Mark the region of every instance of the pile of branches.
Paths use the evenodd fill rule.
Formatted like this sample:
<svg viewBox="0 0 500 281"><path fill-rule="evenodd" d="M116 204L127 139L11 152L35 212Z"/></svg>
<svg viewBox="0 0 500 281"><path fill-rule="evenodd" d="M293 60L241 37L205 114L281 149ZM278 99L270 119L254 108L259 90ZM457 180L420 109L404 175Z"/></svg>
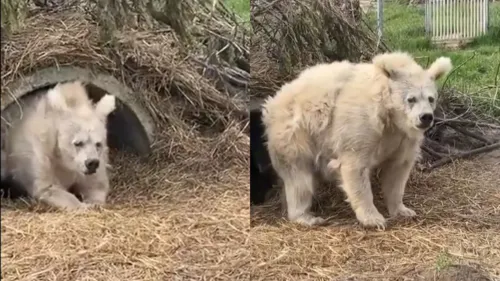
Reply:
<svg viewBox="0 0 500 281"><path fill-rule="evenodd" d="M250 91L251 97L263 97L273 93L285 82L291 79L302 69L313 64L346 59L355 62L369 59L376 53L387 50L382 42L378 42L376 34L361 20L362 12L358 0L324 0L312 1L290 0L252 0L251 17L254 34L251 44L251 69L252 77Z"/></svg>
<svg viewBox="0 0 500 281"><path fill-rule="evenodd" d="M218 123L224 125L246 119L248 114L246 108L248 98L246 94L249 81L249 31L246 25L220 1L202 0L175 1L171 0L119 0L115 1L97 0L50 0L2 1L2 35L2 91L10 83L38 69L56 65L75 65L107 72L122 80L126 85L140 93L150 93L142 95L145 105L158 120L168 118L163 110L156 108L161 96L182 101L179 110L187 121L191 117L211 124ZM12 20L3 22L4 13Z"/></svg>
<svg viewBox="0 0 500 281"><path fill-rule="evenodd" d="M495 118L476 114L472 106L470 97L451 89L443 89L440 94L440 105L436 111L436 121L434 126L426 132L426 137L422 146L423 158L419 165L419 169L425 171L430 171L458 159L470 157L500 149L500 120Z"/></svg>

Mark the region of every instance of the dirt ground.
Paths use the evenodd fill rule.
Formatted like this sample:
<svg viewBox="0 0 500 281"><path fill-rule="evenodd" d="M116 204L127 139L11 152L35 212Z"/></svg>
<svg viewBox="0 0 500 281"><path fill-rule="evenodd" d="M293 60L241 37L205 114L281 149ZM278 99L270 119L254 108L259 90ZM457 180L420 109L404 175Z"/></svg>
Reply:
<svg viewBox="0 0 500 281"><path fill-rule="evenodd" d="M489 280L500 281L500 155L497 151L473 160L456 162L429 173L413 172L405 197L406 204L417 211L418 217L412 220L398 219L390 222L387 231L365 230L357 224L352 212L335 188L320 190L317 210L323 217L330 217L331 224L323 227L309 228L294 225L282 219L279 203L275 202L249 210L249 180L248 162L242 157L249 153L239 149L248 147L248 137L242 133L225 132L229 134L208 138L185 136L187 142L179 136L161 138L154 146L156 153L147 163L120 155L111 156L113 167L111 174L113 188L108 207L86 213L72 214L49 210L45 207L31 203L3 201L1 212L2 246L1 251L2 279L6 281L89 281L224 280L391 280L450 281ZM387 215L379 197L375 204Z"/></svg>
<svg viewBox="0 0 500 281"><path fill-rule="evenodd" d="M81 214L67 214L48 210L37 204L2 202L2 279L7 281L58 280L153 280L424 280L484 280L485 275L500 281L500 152L495 152L477 159L452 164L428 174L413 173L404 201L420 214L415 220L393 220L386 231L364 230L358 225L352 213L336 191L324 190L317 208L323 216L330 216L331 225L310 229L290 224L280 218L279 203L252 209L252 227L249 232L248 170L245 165L229 165L217 173L207 168L212 159L196 162L152 159L148 164L132 163L115 156L112 177L116 187L111 195L110 205L103 209ZM134 166L135 175L120 180L119 174L128 172ZM182 165L192 170L173 172ZM456 265L470 265L463 268ZM376 205L381 206L379 198Z"/></svg>
<svg viewBox="0 0 500 281"><path fill-rule="evenodd" d="M248 242L249 218L249 188L247 163L230 158L224 165L209 156L213 147L211 143L205 142L205 148L199 153L206 159L177 157L173 154L154 157L147 163L124 161L121 155L113 158L112 184L114 189L110 196L109 205L102 209L79 214L73 214L51 211L39 205L21 203L2 202L1 226L2 230L2 279L6 281L41 281L45 280L72 281L86 281L95 280L104 281L141 280L145 281L186 280L248 280L249 276L247 264L250 258ZM131 175L123 178L123 174Z"/></svg>
<svg viewBox="0 0 500 281"><path fill-rule="evenodd" d="M390 221L386 231L366 230L358 225L354 215L337 189L323 189L317 197L321 199L317 204L317 213L330 218L331 225L311 229L286 222L282 217L277 198L266 206L259 206L251 210L250 250L252 254L252 280L458 280L500 280L500 152L497 151L473 160L457 162L428 173L413 172L405 196L404 202L418 213L418 217L411 220L398 219ZM377 207L387 216L379 195L376 201Z"/></svg>
<svg viewBox="0 0 500 281"><path fill-rule="evenodd" d="M357 224L353 214L335 188L321 190L317 210L322 216L330 217L331 225L309 229L283 221L278 202L252 209L250 222L248 163L232 155L226 159L216 149L227 149L230 140L221 147L218 140L196 140L192 147L206 147L196 151L183 147L168 147L166 138L154 145L160 152L145 163L119 155L112 157L113 168L111 176L114 189L110 196L110 204L103 209L77 214L62 213L31 203L3 201L1 217L2 239L2 279L8 281L56 280L60 281L181 280L436 280L444 281L469 280L500 280L500 152L494 152L472 160L457 162L427 174L414 171L404 200L420 215L414 220L392 220L385 232L363 229ZM387 215L379 197L375 204ZM248 142L248 137L241 137L239 141Z"/></svg>

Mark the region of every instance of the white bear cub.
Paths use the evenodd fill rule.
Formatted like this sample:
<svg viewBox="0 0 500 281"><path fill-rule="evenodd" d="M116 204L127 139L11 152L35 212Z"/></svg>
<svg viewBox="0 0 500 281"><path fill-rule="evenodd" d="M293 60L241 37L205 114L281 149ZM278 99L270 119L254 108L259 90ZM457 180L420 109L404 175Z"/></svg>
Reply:
<svg viewBox="0 0 500 281"><path fill-rule="evenodd" d="M8 136L6 152L7 156L7 170L14 180L20 183L33 198L57 208L71 210L84 209L90 206L104 204L109 191L109 181L106 168L108 164L108 148L106 144L106 123L107 117L115 108L115 97L111 95L105 95L94 105L87 95L85 88L80 81L58 84L35 102L30 110L24 110L24 117L14 125ZM70 188L82 195L83 202L70 192Z"/></svg>

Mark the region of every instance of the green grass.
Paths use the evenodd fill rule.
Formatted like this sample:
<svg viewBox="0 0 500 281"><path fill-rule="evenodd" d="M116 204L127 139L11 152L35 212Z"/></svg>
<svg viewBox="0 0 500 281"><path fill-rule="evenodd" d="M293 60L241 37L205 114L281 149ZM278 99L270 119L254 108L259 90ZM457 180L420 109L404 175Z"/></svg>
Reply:
<svg viewBox="0 0 500 281"><path fill-rule="evenodd" d="M439 255L436 259L435 269L439 272L447 268L453 263L451 255L448 252L444 251L439 254Z"/></svg>
<svg viewBox="0 0 500 281"><path fill-rule="evenodd" d="M250 0L224 0L224 3L241 18L244 24L250 25Z"/></svg>
<svg viewBox="0 0 500 281"><path fill-rule="evenodd" d="M424 6L419 7L387 3L384 8L384 40L392 50L401 50L411 52L423 66L441 56L449 56L456 68L448 79L446 86L454 88L473 97L474 104L484 113L495 116L500 118L500 80L495 87L495 78L500 60L500 3L494 1L490 6L490 18L489 33L485 36L478 38L466 47L459 50L446 50L435 48L425 36L424 15ZM376 18L374 13L369 15L369 21L375 26ZM439 83L443 84L445 79Z"/></svg>

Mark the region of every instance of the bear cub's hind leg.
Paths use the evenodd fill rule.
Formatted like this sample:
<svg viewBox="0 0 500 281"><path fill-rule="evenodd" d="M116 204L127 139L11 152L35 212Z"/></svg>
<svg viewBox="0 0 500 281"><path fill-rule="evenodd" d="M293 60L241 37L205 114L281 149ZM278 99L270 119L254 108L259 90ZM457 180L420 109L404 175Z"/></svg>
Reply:
<svg viewBox="0 0 500 281"><path fill-rule="evenodd" d="M284 171L280 168L278 172L283 179L287 205L288 219L292 222L308 226L319 225L325 223L325 219L313 215L310 211L312 203L315 184L314 177L314 171L305 167L298 167L296 166Z"/></svg>
<svg viewBox="0 0 500 281"><path fill-rule="evenodd" d="M386 206L391 217L394 217L400 215L406 217L413 217L417 213L403 204L403 197L406 184L413 166L411 162L407 161L400 163L393 161L385 164L381 172L381 186Z"/></svg>

